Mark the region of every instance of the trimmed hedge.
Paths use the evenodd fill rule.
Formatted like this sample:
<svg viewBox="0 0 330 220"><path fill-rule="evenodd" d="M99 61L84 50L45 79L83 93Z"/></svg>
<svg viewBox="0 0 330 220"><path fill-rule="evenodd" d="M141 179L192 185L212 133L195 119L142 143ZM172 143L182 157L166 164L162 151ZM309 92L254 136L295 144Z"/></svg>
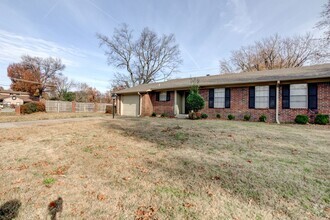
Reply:
<svg viewBox="0 0 330 220"><path fill-rule="evenodd" d="M221 115L220 114L216 114L216 118L220 119L221 117Z"/></svg>
<svg viewBox="0 0 330 220"><path fill-rule="evenodd" d="M329 123L329 115L317 114L315 118L315 124L325 125Z"/></svg>
<svg viewBox="0 0 330 220"><path fill-rule="evenodd" d="M309 119L307 115L297 115L295 119L295 122L298 124L307 124Z"/></svg>
<svg viewBox="0 0 330 220"><path fill-rule="evenodd" d="M27 103L20 106L20 113L23 114L31 114L37 112L46 112L46 108L44 103L40 102L29 102L31 103Z"/></svg>

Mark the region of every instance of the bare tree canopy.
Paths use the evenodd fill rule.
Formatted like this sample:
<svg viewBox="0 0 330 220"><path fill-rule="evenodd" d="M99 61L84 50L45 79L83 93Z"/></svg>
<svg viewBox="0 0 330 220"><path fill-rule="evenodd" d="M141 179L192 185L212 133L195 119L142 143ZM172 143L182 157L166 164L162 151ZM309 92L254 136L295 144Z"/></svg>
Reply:
<svg viewBox="0 0 330 220"><path fill-rule="evenodd" d="M100 102L102 96L101 92L85 83L79 83L81 84L77 84L77 90L75 93L75 98L77 102Z"/></svg>
<svg viewBox="0 0 330 220"><path fill-rule="evenodd" d="M231 52L231 57L227 60L220 60L220 68L222 73L241 72L245 72L267 70L283 68L298 67L302 66L308 63L321 63L327 58L320 46L319 40L313 39L312 35L308 34L298 36L283 38L276 34L275 35L256 42L252 45L246 46Z"/></svg>
<svg viewBox="0 0 330 220"><path fill-rule="evenodd" d="M129 87L141 84L145 84L162 79L167 79L178 67L182 63L179 47L176 43L175 38L173 34L167 35L163 35L160 37L154 32L147 28L144 28L137 40L133 39L133 31L124 23L120 28L116 28L112 37L110 38L104 35L98 33L97 36L100 42L100 46L105 46L106 48L105 54L108 58L108 64L118 68L125 69L128 74L120 73L116 73L115 76L114 85Z"/></svg>
<svg viewBox="0 0 330 220"><path fill-rule="evenodd" d="M63 100L66 93L68 93L70 90L71 89L76 86L76 84L73 80L69 80L68 77L64 76L58 76L54 81L55 87L53 87L52 92L55 93L55 97L60 100Z"/></svg>
<svg viewBox="0 0 330 220"><path fill-rule="evenodd" d="M25 90L31 93L36 90L38 90L38 95L41 96L45 89L56 80L58 76L62 75L61 71L64 70L65 66L61 61L61 59L57 58L47 57L49 58L34 57L27 55L21 57L22 62L9 65L7 72L12 81L11 87L14 89L21 89L18 91L23 91ZM37 82L36 84L27 81Z"/></svg>
<svg viewBox="0 0 330 220"><path fill-rule="evenodd" d="M322 30L324 30L325 37L328 43L330 40L330 0L328 0L328 1L323 7L323 11L321 13L321 19L316 25L316 27Z"/></svg>

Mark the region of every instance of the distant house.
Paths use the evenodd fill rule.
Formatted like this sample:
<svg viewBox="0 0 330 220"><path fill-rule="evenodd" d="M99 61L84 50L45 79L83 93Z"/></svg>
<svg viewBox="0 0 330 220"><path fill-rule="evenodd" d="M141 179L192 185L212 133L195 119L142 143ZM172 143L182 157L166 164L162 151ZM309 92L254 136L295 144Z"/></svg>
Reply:
<svg viewBox="0 0 330 220"><path fill-rule="evenodd" d="M0 103L2 103L4 105L21 105L25 103L33 101L30 96L29 93L25 92L16 91L10 90L0 90Z"/></svg>
<svg viewBox="0 0 330 220"><path fill-rule="evenodd" d="M230 114L234 115L237 119L243 119L245 115L251 115L251 120L258 120L261 115L266 115L269 121L292 122L297 114L305 114L314 117L316 113L330 114L330 64L324 64L311 66L263 71L205 76L195 78L200 88L200 93L205 100L205 108L201 110L212 118L219 114L225 119ZM120 115L133 116L149 116L154 112L158 114L167 113L168 115L177 116L188 113L186 106L186 101L192 82L191 78L169 80L165 82L139 85L135 87L125 89L117 92L118 96L118 112Z"/></svg>

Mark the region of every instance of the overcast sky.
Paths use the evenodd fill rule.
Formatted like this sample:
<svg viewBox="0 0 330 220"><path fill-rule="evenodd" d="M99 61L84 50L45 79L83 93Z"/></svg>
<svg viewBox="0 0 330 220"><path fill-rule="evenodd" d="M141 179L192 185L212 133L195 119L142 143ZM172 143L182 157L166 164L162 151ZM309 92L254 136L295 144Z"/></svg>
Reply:
<svg viewBox="0 0 330 220"><path fill-rule="evenodd" d="M85 82L103 92L109 87L113 74L116 70L107 64L103 49L98 47L98 41L95 36L96 32L111 36L115 27L122 23L126 23L135 30L136 36L145 26L160 34L174 33L181 50L184 62L180 69L181 73L174 74L173 78L215 74L219 72L219 60L229 57L231 51L265 37L278 33L283 36L289 36L311 32L319 36L319 31L313 28L315 24L320 18L322 6L327 0L42 0L0 0L0 86L7 88L11 82L7 77L7 66L11 63L20 61L20 57L26 54L45 57L50 56L61 58L66 66L64 73L68 77L81 82Z"/></svg>

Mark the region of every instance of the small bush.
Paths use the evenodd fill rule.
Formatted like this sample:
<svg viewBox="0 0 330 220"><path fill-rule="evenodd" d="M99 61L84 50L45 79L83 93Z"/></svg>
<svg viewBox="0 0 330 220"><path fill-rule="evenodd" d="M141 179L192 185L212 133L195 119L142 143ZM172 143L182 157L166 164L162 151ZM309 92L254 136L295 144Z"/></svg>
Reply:
<svg viewBox="0 0 330 220"><path fill-rule="evenodd" d="M221 117L221 115L220 114L216 114L216 118L220 119Z"/></svg>
<svg viewBox="0 0 330 220"><path fill-rule="evenodd" d="M298 124L307 124L308 122L308 116L306 115L297 115L295 119L295 122Z"/></svg>
<svg viewBox="0 0 330 220"><path fill-rule="evenodd" d="M105 113L110 114L112 114L113 107L111 106L113 105L108 105L107 104Z"/></svg>
<svg viewBox="0 0 330 220"><path fill-rule="evenodd" d="M45 112L46 110L45 104L41 102L29 102L31 103L27 103L20 106L20 110L21 114L29 114L37 112Z"/></svg>
<svg viewBox="0 0 330 220"><path fill-rule="evenodd" d="M199 94L198 87L197 85L193 85L190 90L190 94L188 96L186 100L186 106L190 112L191 110L197 112L205 107L205 102L202 96Z"/></svg>
<svg viewBox="0 0 330 220"><path fill-rule="evenodd" d="M266 114L265 116L264 114L260 116L259 119L260 122L266 122L267 119Z"/></svg>
<svg viewBox="0 0 330 220"><path fill-rule="evenodd" d="M156 117L156 113L154 111L151 115L152 117Z"/></svg>
<svg viewBox="0 0 330 220"><path fill-rule="evenodd" d="M315 124L317 124L324 125L329 123L329 115L317 114L315 118Z"/></svg>
<svg viewBox="0 0 330 220"><path fill-rule="evenodd" d="M249 121L251 119L251 115L250 114L246 114L245 116L244 114L244 119L245 121Z"/></svg>
<svg viewBox="0 0 330 220"><path fill-rule="evenodd" d="M190 112L189 113L188 118L193 120L200 119L200 117L196 114L198 113L192 111Z"/></svg>
<svg viewBox="0 0 330 220"><path fill-rule="evenodd" d="M201 116L202 119L204 119L208 118L208 115L206 113L202 113Z"/></svg>
<svg viewBox="0 0 330 220"><path fill-rule="evenodd" d="M167 113L163 113L162 112L161 117L166 118L164 117L168 117L168 114Z"/></svg>
<svg viewBox="0 0 330 220"><path fill-rule="evenodd" d="M234 120L235 118L235 116L231 114L229 114L228 117L229 120Z"/></svg>

